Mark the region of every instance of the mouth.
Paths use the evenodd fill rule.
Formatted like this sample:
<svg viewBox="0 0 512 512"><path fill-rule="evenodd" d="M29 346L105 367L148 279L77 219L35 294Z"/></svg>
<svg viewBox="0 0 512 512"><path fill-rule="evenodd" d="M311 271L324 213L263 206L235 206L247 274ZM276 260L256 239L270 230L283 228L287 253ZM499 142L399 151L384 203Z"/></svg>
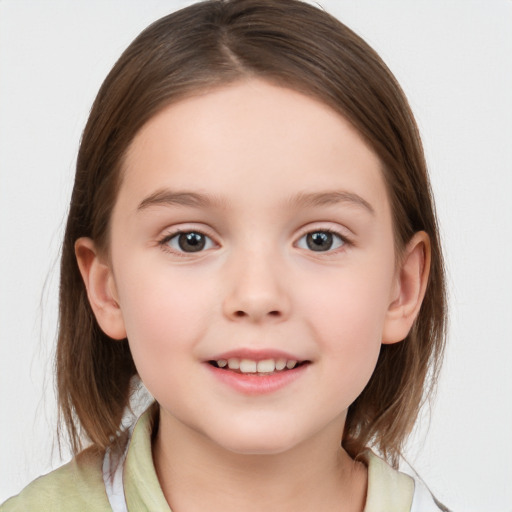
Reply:
<svg viewBox="0 0 512 512"><path fill-rule="evenodd" d="M229 372L247 375L264 376L274 375L284 373L306 365L311 363L308 360L300 361L292 359L280 358L274 359L270 358L258 360L232 357L227 359L211 360L207 363L216 368Z"/></svg>
<svg viewBox="0 0 512 512"><path fill-rule="evenodd" d="M242 349L244 348L216 355L209 360L205 360L206 366L211 370L211 374L221 382L237 392L251 396L267 395L288 387L308 374L307 367L311 365L313 361L305 359L300 359L295 355L271 349L260 350Z"/></svg>

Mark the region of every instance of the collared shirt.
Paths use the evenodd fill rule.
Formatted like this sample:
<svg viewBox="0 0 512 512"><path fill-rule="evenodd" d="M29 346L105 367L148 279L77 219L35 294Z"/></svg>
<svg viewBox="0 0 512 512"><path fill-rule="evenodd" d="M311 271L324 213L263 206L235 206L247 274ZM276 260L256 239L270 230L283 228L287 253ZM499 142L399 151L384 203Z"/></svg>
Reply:
<svg viewBox="0 0 512 512"><path fill-rule="evenodd" d="M0 512L128 512L171 512L160 486L153 463L151 442L156 408L152 407L141 416L136 424L125 452L120 459L112 460L109 453L105 455L94 448L88 449L78 455L71 462L52 472L35 480L20 493L0 506ZM361 457L368 467L368 485L365 512L440 512L429 492L420 481L393 469L384 461L368 450Z"/></svg>

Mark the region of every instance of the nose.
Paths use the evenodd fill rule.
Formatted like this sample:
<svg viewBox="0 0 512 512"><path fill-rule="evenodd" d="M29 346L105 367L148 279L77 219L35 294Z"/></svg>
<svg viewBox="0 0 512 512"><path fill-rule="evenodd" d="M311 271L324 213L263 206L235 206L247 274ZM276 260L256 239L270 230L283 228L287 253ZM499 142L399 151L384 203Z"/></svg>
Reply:
<svg viewBox="0 0 512 512"><path fill-rule="evenodd" d="M275 256L246 251L243 256L238 257L236 264L232 261L227 264L227 270L224 282L226 288L223 303L223 311L225 316L234 321L246 321L255 323L270 322L279 322L284 320L289 316L290 308L289 285L282 267Z"/></svg>

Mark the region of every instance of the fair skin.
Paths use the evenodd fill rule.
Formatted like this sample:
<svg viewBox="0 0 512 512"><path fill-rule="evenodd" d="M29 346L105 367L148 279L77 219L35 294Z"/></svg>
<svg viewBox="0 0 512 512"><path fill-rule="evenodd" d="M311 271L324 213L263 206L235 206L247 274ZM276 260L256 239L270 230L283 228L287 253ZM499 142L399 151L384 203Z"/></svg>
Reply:
<svg viewBox="0 0 512 512"><path fill-rule="evenodd" d="M381 344L404 340L420 307L428 274L428 236L417 232L398 259L395 251L391 213L379 159L346 120L318 101L288 89L252 79L187 98L162 110L141 129L130 146L123 168L123 179L112 215L109 254L103 255L89 238L76 241L76 253L92 307L103 330L115 340L127 337L140 377L160 405L160 424L153 451L158 477L170 507L181 512L246 510L363 511L368 477L364 465L354 462L340 446L347 409L364 388L374 370Z"/></svg>

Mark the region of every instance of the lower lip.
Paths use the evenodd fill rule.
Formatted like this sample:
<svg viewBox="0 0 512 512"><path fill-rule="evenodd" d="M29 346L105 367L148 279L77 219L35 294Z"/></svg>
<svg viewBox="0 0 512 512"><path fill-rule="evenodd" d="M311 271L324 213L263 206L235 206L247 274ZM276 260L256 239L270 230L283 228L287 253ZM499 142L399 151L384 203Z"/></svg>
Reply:
<svg viewBox="0 0 512 512"><path fill-rule="evenodd" d="M222 382L239 392L248 395L260 395L273 393L289 385L301 376L306 370L308 364L301 365L291 370L287 370L268 375L245 374L218 368L206 363L213 375Z"/></svg>

